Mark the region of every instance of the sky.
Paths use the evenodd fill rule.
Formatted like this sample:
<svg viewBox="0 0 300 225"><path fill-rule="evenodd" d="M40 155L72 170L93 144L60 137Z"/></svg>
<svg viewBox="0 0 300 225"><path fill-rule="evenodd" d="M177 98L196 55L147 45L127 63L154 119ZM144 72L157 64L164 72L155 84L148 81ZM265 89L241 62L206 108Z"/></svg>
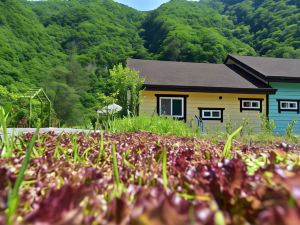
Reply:
<svg viewBox="0 0 300 225"><path fill-rule="evenodd" d="M113 0L115 1L129 6L138 10L145 11L147 11L152 10L158 8L161 4L171 1L169 0ZM42 1L40 0L27 0L30 1ZM186 0L189 1L200 1L198 0Z"/></svg>
<svg viewBox="0 0 300 225"><path fill-rule="evenodd" d="M152 10L157 8L158 7L162 4L169 1L170 0L114 0L120 3L124 4L142 11Z"/></svg>
<svg viewBox="0 0 300 225"><path fill-rule="evenodd" d="M158 8L161 4L171 1L169 0L115 0L115 1L129 6L138 10L145 11L152 10ZM189 1L201 1L199 0L186 0Z"/></svg>

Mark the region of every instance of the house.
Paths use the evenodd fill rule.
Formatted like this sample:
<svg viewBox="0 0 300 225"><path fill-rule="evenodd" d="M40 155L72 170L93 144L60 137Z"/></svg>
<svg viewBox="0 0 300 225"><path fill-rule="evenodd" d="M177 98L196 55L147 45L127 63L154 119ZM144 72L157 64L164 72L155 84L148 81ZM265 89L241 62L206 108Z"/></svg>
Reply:
<svg viewBox="0 0 300 225"><path fill-rule="evenodd" d="M256 78L265 84L277 90L276 94L266 96L266 100L268 103L267 112L270 120L274 120L276 125L275 134L284 134L286 129L292 120L300 120L300 59L288 59L276 58L260 57L238 56L233 56L229 55L225 62L226 65L238 67L241 70L246 74L246 80L249 77ZM300 134L300 121L298 121L294 128L294 133Z"/></svg>
<svg viewBox="0 0 300 225"><path fill-rule="evenodd" d="M217 64L195 63L148 60L128 59L128 67L140 71L140 76L145 78L144 89L142 92L142 101L140 107L140 114L171 116L190 123L194 121L195 116L199 118L204 128L218 128L223 129L231 121L237 124L242 122L246 118L254 130L260 130L260 121L259 114L266 113L268 106L268 96L277 92L264 81L253 76L249 76L249 74L235 65L230 63L226 64Z"/></svg>

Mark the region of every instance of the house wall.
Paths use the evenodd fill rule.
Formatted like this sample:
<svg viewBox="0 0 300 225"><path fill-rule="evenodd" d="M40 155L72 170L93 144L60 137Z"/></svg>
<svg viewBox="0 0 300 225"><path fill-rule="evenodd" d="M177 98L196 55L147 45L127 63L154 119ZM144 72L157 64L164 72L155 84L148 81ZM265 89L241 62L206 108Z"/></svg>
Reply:
<svg viewBox="0 0 300 225"><path fill-rule="evenodd" d="M188 95L187 100L187 123L194 123L194 117L196 114L199 118L200 113L198 107L219 108L225 108L224 113L224 119L223 123L220 121L212 121L204 120L204 127L208 127L213 130L219 128L224 131L226 123L231 119L237 126L242 123L243 119L246 118L248 119L250 126L253 131L257 131L260 130L260 111L246 111L240 112L240 103L239 98L259 98L263 99L262 104L262 112L266 114L266 95L260 94L249 94L213 93L191 92L180 92L158 91L143 91L141 94L141 98L142 102L140 106L140 114L153 115L157 114L157 99L155 95L157 94Z"/></svg>
<svg viewBox="0 0 300 225"><path fill-rule="evenodd" d="M288 112L284 111L280 113L278 111L278 103L277 99L295 99L300 100L300 83L291 83L275 82L271 82L270 84L273 88L278 89L276 94L274 95L270 95L269 98L269 116L270 120L274 120L276 124L275 134L284 134L287 127L290 122L295 119L300 119L300 115L296 112ZM294 132L298 134L300 134L300 122L297 122L297 123L294 128Z"/></svg>

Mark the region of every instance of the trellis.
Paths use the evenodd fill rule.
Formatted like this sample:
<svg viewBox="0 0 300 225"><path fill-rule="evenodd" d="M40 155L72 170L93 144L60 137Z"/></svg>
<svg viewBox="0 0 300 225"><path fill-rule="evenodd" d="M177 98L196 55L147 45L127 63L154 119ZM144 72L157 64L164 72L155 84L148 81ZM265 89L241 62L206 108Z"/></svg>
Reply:
<svg viewBox="0 0 300 225"><path fill-rule="evenodd" d="M50 100L43 89L41 88L32 88L27 91L26 91L22 97L31 99L29 100L29 127L31 127L32 123L32 114L33 100L36 99L41 103L41 118L44 111L44 105L46 105L48 106L49 120L49 128L51 125L51 116L52 104Z"/></svg>

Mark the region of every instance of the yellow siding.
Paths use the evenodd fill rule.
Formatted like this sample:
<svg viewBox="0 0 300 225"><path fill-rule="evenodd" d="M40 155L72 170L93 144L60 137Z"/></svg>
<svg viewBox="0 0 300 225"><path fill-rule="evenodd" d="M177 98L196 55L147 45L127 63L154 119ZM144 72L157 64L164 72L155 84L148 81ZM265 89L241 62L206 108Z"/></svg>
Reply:
<svg viewBox="0 0 300 225"><path fill-rule="evenodd" d="M204 120L204 126L212 129L219 128L223 130L226 124L230 119L236 124L241 124L244 118L248 120L250 125L254 131L258 131L260 128L260 124L259 111L246 111L240 112L240 103L239 98L259 98L264 99L263 103L263 113L267 112L266 111L266 95L260 94L242 94L234 93L236 94L226 93L215 93L193 92L180 92L158 91L143 91L141 94L142 98L142 102L140 106L140 114L152 115L156 114L156 98L155 94L167 94L188 95L187 102L187 122L189 123L194 122L194 117L195 115L199 116L199 107L216 108L225 108L224 113L224 120L222 124L221 121L212 121ZM221 95L222 99L218 99Z"/></svg>

